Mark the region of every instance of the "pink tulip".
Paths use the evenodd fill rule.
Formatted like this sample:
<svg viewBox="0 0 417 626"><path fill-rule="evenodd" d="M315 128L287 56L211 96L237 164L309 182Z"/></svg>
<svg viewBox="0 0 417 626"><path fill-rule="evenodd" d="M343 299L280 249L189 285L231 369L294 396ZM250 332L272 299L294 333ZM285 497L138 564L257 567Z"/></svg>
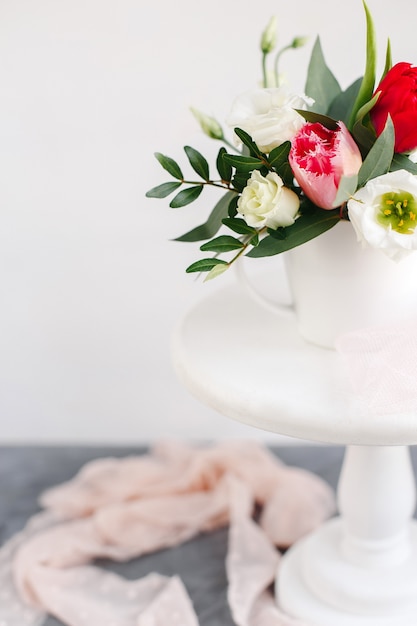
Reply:
<svg viewBox="0 0 417 626"><path fill-rule="evenodd" d="M327 209L333 208L340 181L342 176L352 176L358 172L362 163L360 151L343 122L337 122L338 130L330 130L319 123L306 123L296 134L293 138L289 156L289 162L297 182L307 197L320 208Z"/></svg>

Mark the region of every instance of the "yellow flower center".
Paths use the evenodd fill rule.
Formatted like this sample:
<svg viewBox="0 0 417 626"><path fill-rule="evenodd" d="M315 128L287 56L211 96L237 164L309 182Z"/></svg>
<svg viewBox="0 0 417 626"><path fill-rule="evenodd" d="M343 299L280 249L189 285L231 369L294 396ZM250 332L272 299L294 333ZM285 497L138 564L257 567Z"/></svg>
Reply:
<svg viewBox="0 0 417 626"><path fill-rule="evenodd" d="M379 205L377 216L376 216L379 223L386 228L390 228L401 234L412 234L417 226L417 202L413 195L405 191L389 192L379 197L377 201Z"/></svg>

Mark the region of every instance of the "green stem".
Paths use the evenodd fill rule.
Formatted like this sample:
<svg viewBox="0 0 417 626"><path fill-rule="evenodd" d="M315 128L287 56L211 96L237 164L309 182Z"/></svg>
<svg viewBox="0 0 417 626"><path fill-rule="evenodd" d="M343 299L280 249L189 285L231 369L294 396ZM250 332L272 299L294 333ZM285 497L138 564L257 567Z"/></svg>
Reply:
<svg viewBox="0 0 417 626"><path fill-rule="evenodd" d="M254 235L253 234L249 235L248 234L246 241L242 241L243 245L243 247L239 249L239 250L235 256L228 262L228 265L231 266L246 250L250 244L250 242L252 239ZM264 227L257 231L258 236L265 232L267 229L267 227Z"/></svg>
<svg viewBox="0 0 417 626"><path fill-rule="evenodd" d="M276 87L279 87L280 83L278 68L279 62L280 59L282 54L287 50L292 48L292 45L287 45L277 52L274 63L274 73L275 77Z"/></svg>
<svg viewBox="0 0 417 626"><path fill-rule="evenodd" d="M223 183L223 181L191 181L183 179L181 181L182 184L197 185L208 185L223 189L224 189L235 192L235 193L239 193L238 191L232 188L230 183L226 184Z"/></svg>
<svg viewBox="0 0 417 626"><path fill-rule="evenodd" d="M268 86L267 70L266 63L267 53L263 53L262 58L262 65L263 83L263 87L265 88L269 87Z"/></svg>
<svg viewBox="0 0 417 626"><path fill-rule="evenodd" d="M240 154L240 152L237 148L236 146L235 146L229 141L225 138L223 136L222 142L227 146L232 149L233 149L233 151L239 154Z"/></svg>

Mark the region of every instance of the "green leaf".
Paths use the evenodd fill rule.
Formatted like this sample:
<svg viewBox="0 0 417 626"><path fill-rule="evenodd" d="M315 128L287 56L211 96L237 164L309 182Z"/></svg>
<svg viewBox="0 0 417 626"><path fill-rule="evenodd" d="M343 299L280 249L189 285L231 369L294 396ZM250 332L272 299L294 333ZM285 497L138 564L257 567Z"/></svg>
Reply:
<svg viewBox="0 0 417 626"><path fill-rule="evenodd" d="M340 85L326 64L323 54L319 38L317 38L313 48L308 70L307 79L305 89L306 94L315 100L314 104L312 105L311 110L321 113L327 113L329 106L341 91Z"/></svg>
<svg viewBox="0 0 417 626"><path fill-rule="evenodd" d="M234 196L230 202L228 208L228 216L231 218L235 217L237 213L237 208L239 197L238 195L234 195Z"/></svg>
<svg viewBox="0 0 417 626"><path fill-rule="evenodd" d="M170 173L173 177L183 181L183 175L181 170L177 163L171 158L160 153L156 152L155 156L163 168Z"/></svg>
<svg viewBox="0 0 417 626"><path fill-rule="evenodd" d="M363 79L358 94L353 106L348 126L351 130L357 119L357 114L361 107L371 99L374 91L376 70L376 39L375 30L371 14L365 2L363 0L363 4L366 16L367 33L366 54L366 64Z"/></svg>
<svg viewBox="0 0 417 626"><path fill-rule="evenodd" d="M388 39L387 42L386 55L385 60L385 64L383 72L380 81L381 82L391 68L392 66L392 61L391 46L390 39Z"/></svg>
<svg viewBox="0 0 417 626"><path fill-rule="evenodd" d="M211 212L206 222L194 228L190 231L175 239L176 241L187 242L193 242L200 241L212 238L218 231L222 224L222 219L227 216L228 212L229 202L234 200L236 193L229 191L221 197Z"/></svg>
<svg viewBox="0 0 417 626"><path fill-rule="evenodd" d="M394 127L391 119L389 115L383 131L377 139L365 159L358 173L358 186L362 187L371 179L386 173L389 171L393 159L395 136Z"/></svg>
<svg viewBox="0 0 417 626"><path fill-rule="evenodd" d="M223 224L235 232L239 234L244 235L254 234L257 232L254 228L249 226L243 219L233 217L233 218L223 218Z"/></svg>
<svg viewBox="0 0 417 626"><path fill-rule="evenodd" d="M391 166L390 171L396 171L402 169L406 170L413 174L417 174L417 164L413 162L404 154L399 153L394 155Z"/></svg>
<svg viewBox="0 0 417 626"><path fill-rule="evenodd" d="M173 192L179 187L181 186L182 182L167 182L153 188L146 192L146 197L153 198L165 198Z"/></svg>
<svg viewBox="0 0 417 626"><path fill-rule="evenodd" d="M255 169L260 169L265 166L265 162L253 156L231 155L226 153L223 157L224 161L228 163L234 167L240 172L249 172Z"/></svg>
<svg viewBox="0 0 417 626"><path fill-rule="evenodd" d="M355 192L357 188L358 180L358 175L354 175L352 176L342 176L341 180L340 180L338 189L333 205L334 207L338 207L347 201Z"/></svg>
<svg viewBox="0 0 417 626"><path fill-rule="evenodd" d="M256 258L276 255L301 245L327 231L340 221L339 210L323 210L317 209L299 217L294 224L285 229L286 236L285 239L278 239L270 235L261 240L258 246L252 249L246 256Z"/></svg>
<svg viewBox="0 0 417 626"><path fill-rule="evenodd" d="M279 175L282 179L284 183L287 187L291 187L294 183L294 174L288 162L287 162L280 167L278 171L277 169Z"/></svg>
<svg viewBox="0 0 417 626"><path fill-rule="evenodd" d="M232 180L232 183L235 189L242 193L243 190L247 184L247 182L251 175L251 172L247 171L249 172L236 172Z"/></svg>
<svg viewBox="0 0 417 626"><path fill-rule="evenodd" d="M226 235L222 235L202 245L200 248L201 251L210 251L220 253L228 252L234 250L240 249L245 246L242 242L234 237Z"/></svg>
<svg viewBox="0 0 417 626"><path fill-rule="evenodd" d="M331 118L331 117L312 111L308 111L300 109L296 109L297 112L304 117L307 122L315 123L317 122L321 124L327 128L331 130L337 130L338 128L337 120Z"/></svg>
<svg viewBox="0 0 417 626"><path fill-rule="evenodd" d="M193 148L189 146L185 146L184 149L186 153L191 166L198 175L202 177L205 181L209 181L209 166L207 161L203 155L199 152Z"/></svg>
<svg viewBox="0 0 417 626"><path fill-rule="evenodd" d="M226 261L220 259L214 258L208 258L206 259L202 259L190 265L186 270L187 273L200 272L205 272L210 270L217 265L228 265Z"/></svg>
<svg viewBox="0 0 417 626"><path fill-rule="evenodd" d="M362 78L359 78L344 91L338 94L332 102L328 111L328 116L333 119L342 121L347 125L348 125L353 105L356 99L362 82Z"/></svg>
<svg viewBox="0 0 417 626"><path fill-rule="evenodd" d="M179 192L171 201L169 206L172 208L179 208L187 205L194 201L198 198L202 191L204 185L198 185L186 188Z"/></svg>
<svg viewBox="0 0 417 626"><path fill-rule="evenodd" d="M222 274L229 269L229 265L227 264L217 264L210 270L204 280L204 282L206 282L213 279Z"/></svg>
<svg viewBox="0 0 417 626"><path fill-rule="evenodd" d="M356 142L361 149L362 155L363 157L367 154L374 144L376 140L376 136L375 132L363 124L361 120L356 122L352 130L352 134Z"/></svg>
<svg viewBox="0 0 417 626"><path fill-rule="evenodd" d="M365 118L365 117L373 107L379 98L380 94L378 93L377 93L358 110L356 117L356 123L357 123Z"/></svg>
<svg viewBox="0 0 417 626"><path fill-rule="evenodd" d="M291 141L286 141L271 151L267 159L268 166L274 169L282 179L285 186L293 186L294 175L288 161L288 157L291 146Z"/></svg>
<svg viewBox="0 0 417 626"><path fill-rule="evenodd" d="M239 138L242 142L248 149L251 156L263 157L263 153L261 152L256 144L248 133L243 130L239 128L234 128L234 131Z"/></svg>
<svg viewBox="0 0 417 626"><path fill-rule="evenodd" d="M269 228L267 230L268 234L274 238L281 240L286 238L286 228L284 227L278 227L277 229L273 229Z"/></svg>
<svg viewBox="0 0 417 626"><path fill-rule="evenodd" d="M288 156L291 146L291 141L287 141L272 150L268 157L268 162L270 166L278 170L280 167L288 162Z"/></svg>
<svg viewBox="0 0 417 626"><path fill-rule="evenodd" d="M217 169L222 180L226 182L230 182L232 177L232 169L231 165L225 162L223 156L228 153L225 148L221 147L218 153L216 164Z"/></svg>

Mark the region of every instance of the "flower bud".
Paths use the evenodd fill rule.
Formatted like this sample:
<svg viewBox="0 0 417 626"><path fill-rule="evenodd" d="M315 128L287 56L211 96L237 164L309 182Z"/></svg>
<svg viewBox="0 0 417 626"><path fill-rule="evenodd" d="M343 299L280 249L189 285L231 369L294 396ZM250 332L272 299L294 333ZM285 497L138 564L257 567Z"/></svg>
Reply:
<svg viewBox="0 0 417 626"><path fill-rule="evenodd" d="M265 54L269 54L274 49L276 45L277 33L277 20L275 16L272 16L265 30L263 31L261 39L261 51Z"/></svg>
<svg viewBox="0 0 417 626"><path fill-rule="evenodd" d="M192 107L190 107L191 112L199 123L202 130L206 135L213 139L222 140L224 137L223 131L220 125L215 118L211 117Z"/></svg>
<svg viewBox="0 0 417 626"><path fill-rule="evenodd" d="M295 37L291 43L291 47L295 49L298 48L303 47L308 41L308 37L303 36L305 37Z"/></svg>

